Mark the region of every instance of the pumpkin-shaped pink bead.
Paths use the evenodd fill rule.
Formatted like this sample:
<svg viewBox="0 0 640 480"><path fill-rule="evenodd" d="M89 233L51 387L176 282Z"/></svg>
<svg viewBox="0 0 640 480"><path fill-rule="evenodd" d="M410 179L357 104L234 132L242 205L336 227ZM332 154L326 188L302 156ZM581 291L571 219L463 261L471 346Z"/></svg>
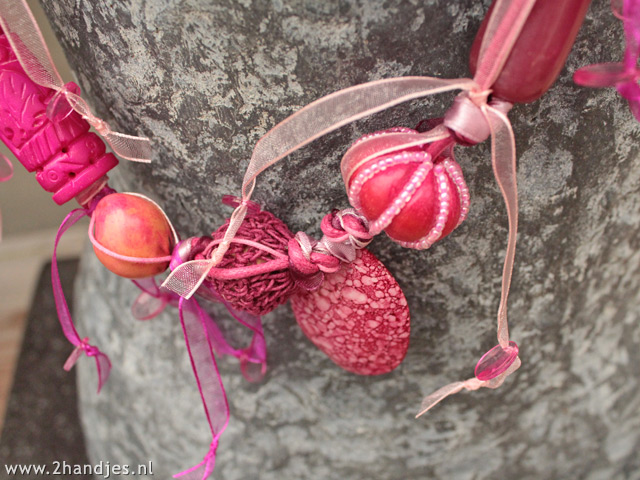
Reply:
<svg viewBox="0 0 640 480"><path fill-rule="evenodd" d="M443 142L402 148L405 143L421 140L421 136L415 130L399 127L366 136L355 142L343 158L342 171L351 204L369 220L371 233L376 234L383 230L395 241L406 247L422 249L430 246L437 240L451 233L467 216L469 205L469 193L460 168L453 158L450 142L443 147Z"/></svg>

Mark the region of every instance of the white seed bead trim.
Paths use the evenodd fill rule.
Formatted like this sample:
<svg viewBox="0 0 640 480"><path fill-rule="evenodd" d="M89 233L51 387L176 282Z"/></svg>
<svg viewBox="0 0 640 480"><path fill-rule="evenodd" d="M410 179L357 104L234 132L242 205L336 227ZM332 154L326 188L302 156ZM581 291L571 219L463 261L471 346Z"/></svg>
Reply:
<svg viewBox="0 0 640 480"><path fill-rule="evenodd" d="M456 227L460 225L466 218L469 212L470 204L470 193L463 176L462 171L458 164L450 159L446 159L443 163L445 168L451 179L456 186L458 191L460 203L460 215Z"/></svg>
<svg viewBox="0 0 640 480"><path fill-rule="evenodd" d="M370 225L369 233L373 235L377 235L390 225L393 220L402 210L411 199L417 190L422 184L433 167L433 163L427 153L425 158L411 176L409 181L404 186L400 194L392 201L390 206L374 221ZM420 153L424 154L424 152L409 152L412 153ZM404 152L406 155L408 152Z"/></svg>

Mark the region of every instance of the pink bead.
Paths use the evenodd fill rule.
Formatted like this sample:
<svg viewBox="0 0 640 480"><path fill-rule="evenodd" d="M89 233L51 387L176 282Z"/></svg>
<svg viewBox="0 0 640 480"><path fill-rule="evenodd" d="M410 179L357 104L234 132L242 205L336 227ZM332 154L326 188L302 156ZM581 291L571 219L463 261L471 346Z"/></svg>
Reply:
<svg viewBox="0 0 640 480"><path fill-rule="evenodd" d="M508 346L504 349L500 344L490 350L480 359L475 368L475 375L478 380L485 381L490 380L502 374L511 366L518 356L519 349L515 342L510 341Z"/></svg>
<svg viewBox="0 0 640 480"><path fill-rule="evenodd" d="M36 172L36 179L46 191L52 192L54 201L59 204L69 201L102 177L118 163L114 155L105 153L105 144L96 134L89 133L90 125L76 112L71 110L63 96L50 89L35 84L25 73L16 58L5 35L0 34L0 138L29 172ZM71 83L66 86L71 91L77 92L79 87ZM56 103L48 110L55 120L51 120L46 112L51 101Z"/></svg>
<svg viewBox="0 0 640 480"><path fill-rule="evenodd" d="M461 223L468 209L468 192L459 168L453 159L448 157L450 150L447 146L448 139L431 144L404 147L405 144L425 140L418 132L408 129L381 131L364 137L354 143L344 156L341 167L351 205L370 220L370 233L376 234L383 230L395 241L408 248L427 248L435 241L447 235ZM432 153L438 157L432 161Z"/></svg>

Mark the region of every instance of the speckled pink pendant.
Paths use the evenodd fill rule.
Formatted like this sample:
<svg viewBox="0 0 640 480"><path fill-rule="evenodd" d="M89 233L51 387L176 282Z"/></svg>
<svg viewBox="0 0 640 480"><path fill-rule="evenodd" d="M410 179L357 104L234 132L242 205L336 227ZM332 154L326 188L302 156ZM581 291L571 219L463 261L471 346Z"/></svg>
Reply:
<svg viewBox="0 0 640 480"><path fill-rule="evenodd" d="M322 285L318 291L299 293L292 297L292 307L298 323L307 337L337 364L348 371L363 375L376 375L390 372L402 362L408 349L410 330L410 315L406 300L399 285L392 275L372 253L364 249L358 251L355 260L340 271L326 276Z"/></svg>

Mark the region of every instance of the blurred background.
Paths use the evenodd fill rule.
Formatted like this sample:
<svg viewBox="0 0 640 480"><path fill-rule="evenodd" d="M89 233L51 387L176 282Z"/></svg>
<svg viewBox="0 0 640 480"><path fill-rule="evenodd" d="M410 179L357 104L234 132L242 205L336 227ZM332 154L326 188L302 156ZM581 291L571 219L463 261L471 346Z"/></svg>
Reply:
<svg viewBox="0 0 640 480"><path fill-rule="evenodd" d="M55 205L50 194L42 189L36 181L34 174L28 173L0 141L0 152L10 159L14 168L13 178L7 182L0 183L0 206L2 217L2 240L0 244L0 436L2 432L7 399L10 391L27 315L37 280L43 267L50 260L57 228L67 213L78 206L74 200L62 206ZM55 64L65 82L74 80L62 51L37 1L28 0L53 56ZM59 259L78 257L86 236L87 222L80 222L66 234L59 246Z"/></svg>

